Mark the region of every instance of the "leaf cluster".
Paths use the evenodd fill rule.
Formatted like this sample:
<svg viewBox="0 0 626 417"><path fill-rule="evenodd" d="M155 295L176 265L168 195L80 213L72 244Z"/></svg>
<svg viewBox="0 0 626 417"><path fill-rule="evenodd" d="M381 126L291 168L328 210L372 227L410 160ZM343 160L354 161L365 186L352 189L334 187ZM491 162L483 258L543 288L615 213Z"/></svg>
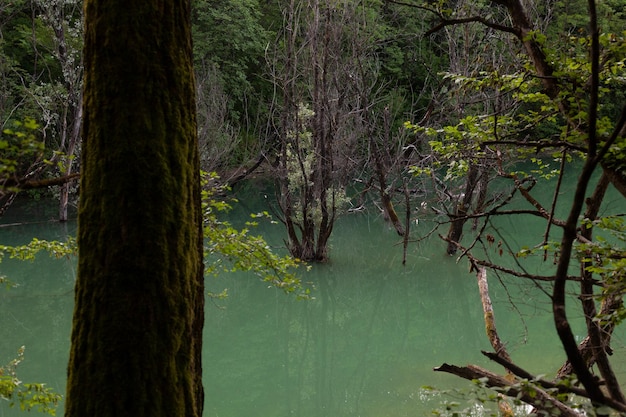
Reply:
<svg viewBox="0 0 626 417"><path fill-rule="evenodd" d="M231 223L219 217L231 209L231 205L217 198L222 186L217 185L217 175L213 174L204 174L204 185L202 195L202 200L204 219L205 254L207 273L216 275L222 272L245 271L251 272L259 277L265 282L288 293L292 293L303 299L310 298L310 289L305 287L295 272L302 262L287 255L281 256L272 249L261 235L251 235L251 228L257 226L260 219L272 219L268 212L252 213L250 221L246 222L246 227L239 229L235 228Z"/></svg>
<svg viewBox="0 0 626 417"><path fill-rule="evenodd" d="M5 128L0 136L0 185L3 185L8 180L20 174L21 169L27 165L32 164L33 160L40 160L43 155L44 149L44 142L38 137L37 132L39 126L34 119L28 117L21 121L14 121L12 128Z"/></svg>
<svg viewBox="0 0 626 417"><path fill-rule="evenodd" d="M18 378L17 371L17 367L24 359L24 355L25 347L22 346L17 353L17 357L4 366L0 366L0 399L8 401L10 407L18 405L22 411L29 411L34 410L56 416L56 407L62 396L56 393L51 389L40 383L25 383Z"/></svg>

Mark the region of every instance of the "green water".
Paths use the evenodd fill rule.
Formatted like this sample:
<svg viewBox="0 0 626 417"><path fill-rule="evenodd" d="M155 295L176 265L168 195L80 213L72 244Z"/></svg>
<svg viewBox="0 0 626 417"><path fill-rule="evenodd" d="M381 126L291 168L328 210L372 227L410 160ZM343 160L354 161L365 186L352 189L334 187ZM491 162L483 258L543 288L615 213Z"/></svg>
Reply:
<svg viewBox="0 0 626 417"><path fill-rule="evenodd" d="M227 287L228 300L207 300L204 351L205 416L226 417L257 416L339 417L426 416L446 398L428 394L422 387L467 388L470 384L453 376L432 371L444 362L460 365L472 363L502 371L482 357L480 350L491 350L484 332L482 312L474 275L468 272L467 264L445 255L445 246L435 239L410 246L406 267L402 265L402 249L397 236L376 212L342 216L332 236L332 262L316 266L302 278L315 287L314 300L298 301L247 274L235 274L207 278L207 289L216 293ZM2 261L0 271L20 287L0 290L0 363L7 363L21 345L26 346L26 360L18 367L21 380L43 382L63 393L70 335L75 271L75 259L53 260L40 255L35 262ZM515 361L530 371L552 375L565 359L555 335L547 298L531 284L494 276L489 278L498 329ZM44 220L54 217L54 208L41 203L15 206L1 221L5 224L42 219L41 223L0 227L0 244L23 244L35 236L57 240L75 232L75 222L62 225ZM282 241L280 225L261 225L261 230L276 246ZM261 194L247 197L233 217L258 206L264 198ZM513 223L505 225L508 234L521 240L521 233L538 233L530 227ZM0 402L0 416L24 415ZM432 225L422 220L414 230L424 235ZM625 354L620 338L616 354Z"/></svg>

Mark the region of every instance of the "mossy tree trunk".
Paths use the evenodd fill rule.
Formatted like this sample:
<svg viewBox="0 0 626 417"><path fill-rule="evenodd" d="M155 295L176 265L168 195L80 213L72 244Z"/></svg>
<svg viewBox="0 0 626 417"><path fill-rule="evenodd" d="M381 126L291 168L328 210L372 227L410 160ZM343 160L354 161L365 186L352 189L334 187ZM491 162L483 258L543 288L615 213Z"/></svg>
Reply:
<svg viewBox="0 0 626 417"><path fill-rule="evenodd" d="M189 0L86 0L84 62L85 70L83 144L78 233L79 261L68 377L66 417L175 416L202 416L203 396L201 381L201 341L203 321L203 285L200 186L196 131Z"/></svg>

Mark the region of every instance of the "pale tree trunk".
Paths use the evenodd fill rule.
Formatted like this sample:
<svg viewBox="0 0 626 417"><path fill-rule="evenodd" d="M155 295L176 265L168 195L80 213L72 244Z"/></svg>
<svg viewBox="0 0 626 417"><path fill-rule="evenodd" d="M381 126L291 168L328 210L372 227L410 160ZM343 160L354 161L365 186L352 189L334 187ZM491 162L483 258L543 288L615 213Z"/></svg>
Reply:
<svg viewBox="0 0 626 417"><path fill-rule="evenodd" d="M75 109L68 145L66 149L66 154L63 159L63 169L60 174L63 176L71 175L74 159L73 157L76 149L80 142L80 133L82 121L82 94L79 94L80 99L79 104ZM68 220L68 208L70 191L72 182L66 182L60 187L59 208L59 221L63 222Z"/></svg>
<svg viewBox="0 0 626 417"><path fill-rule="evenodd" d="M45 19L53 29L56 57L62 70L63 78L63 84L67 96L63 104L63 108L59 118L60 125L58 130L59 138L58 153L53 156L51 162L58 163L61 177L71 176L75 152L80 143L80 133L82 121L82 73L79 54L68 45L66 34L66 7L80 7L77 2L53 2L40 0L36 3L44 11ZM68 221L68 207L70 191L73 181L68 181L60 186L59 207L59 221Z"/></svg>

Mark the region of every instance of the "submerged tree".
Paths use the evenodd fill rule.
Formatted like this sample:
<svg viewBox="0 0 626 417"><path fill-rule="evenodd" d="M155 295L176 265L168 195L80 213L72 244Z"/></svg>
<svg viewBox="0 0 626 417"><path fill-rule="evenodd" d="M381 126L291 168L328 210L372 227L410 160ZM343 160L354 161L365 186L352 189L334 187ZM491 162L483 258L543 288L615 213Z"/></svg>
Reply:
<svg viewBox="0 0 626 417"><path fill-rule="evenodd" d="M338 25L345 11L338 7L336 11L327 1L304 2L293 0L286 3L280 68L274 68L275 82L283 94L280 113L279 150L277 173L280 192L278 200L283 222L287 228L289 252L295 257L309 261L325 261L328 257L328 243L334 224L342 189L335 174L336 152L339 143L338 132L342 115L341 104L348 85L340 66L342 57L338 49L342 41L342 27Z"/></svg>
<svg viewBox="0 0 626 417"><path fill-rule="evenodd" d="M202 416L203 392L201 382L201 343L203 320L203 281L200 177L197 145L189 0L167 0L128 2L117 0L86 0L84 58L85 68L83 144L78 242L79 260L67 388L66 416Z"/></svg>
<svg viewBox="0 0 626 417"><path fill-rule="evenodd" d="M276 174L280 191L278 198L281 218L287 229L289 249L293 256L306 260L327 261L329 241L336 218L346 203L345 188L351 175L360 175L364 170L370 141L367 136L376 129L369 125L374 122L372 106L377 105L379 84L379 62L376 51L381 28L375 17L377 12L374 2L354 3L322 0L308 1L291 0L286 2L284 9L285 21L276 58L271 69L273 79L282 95L278 101L279 113Z"/></svg>

